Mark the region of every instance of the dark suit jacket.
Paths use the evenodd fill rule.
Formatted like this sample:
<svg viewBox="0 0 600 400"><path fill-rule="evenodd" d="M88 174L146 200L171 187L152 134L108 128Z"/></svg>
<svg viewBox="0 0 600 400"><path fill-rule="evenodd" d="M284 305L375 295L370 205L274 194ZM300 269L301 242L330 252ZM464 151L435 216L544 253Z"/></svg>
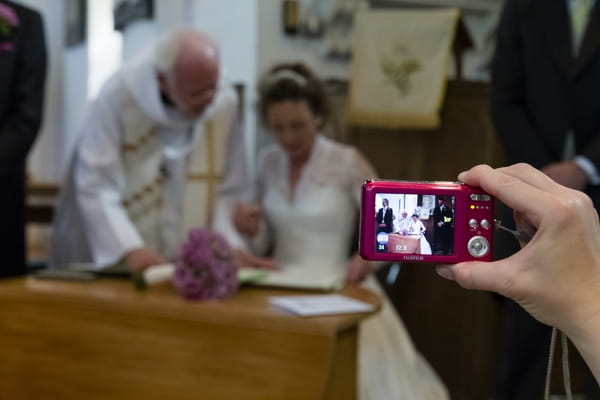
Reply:
<svg viewBox="0 0 600 400"><path fill-rule="evenodd" d="M441 209L440 205L436 205L433 212L434 228L438 227L437 224L439 222L444 222L443 229L452 229L453 213L451 208L444 204L444 210Z"/></svg>
<svg viewBox="0 0 600 400"><path fill-rule="evenodd" d="M383 215L383 208L379 208L377 215L377 223L378 225L384 223L386 225L385 228L381 228L378 226L378 231L382 231L387 233L391 233L393 230L393 221L394 217L393 214L393 210L389 207L388 207L385 213L385 215Z"/></svg>
<svg viewBox="0 0 600 400"><path fill-rule="evenodd" d="M575 136L577 154L584 155L600 170L600 50L600 1L596 0L585 35L576 58L572 46L570 18L566 0L507 0L498 29L497 42L492 71L492 110L495 126L506 147L508 159L511 163L523 161L540 168L552 162L561 161L567 132L572 131ZM502 352L504 358L496 384L494 398L515 400L541 398L547 355L546 343L550 336L549 327L536 322L515 305L509 305L506 347ZM518 250L518 243L508 235L498 234L495 239L495 257L503 258ZM600 204L600 187L589 185L586 191L593 199L597 209ZM597 388L592 385L586 389L589 398L598 398ZM502 220L508 222L512 217L512 210L502 209Z"/></svg>
<svg viewBox="0 0 600 400"><path fill-rule="evenodd" d="M566 0L507 0L498 29L497 42L492 71L492 110L495 126L505 145L510 163L527 162L538 168L561 159L567 131L573 131L576 142L576 153L587 157L600 170L600 102L597 97L600 92L600 1L596 1L590 17L590 21L577 57L573 56L570 21ZM591 186L588 191L596 203L600 203L600 189Z"/></svg>
<svg viewBox="0 0 600 400"><path fill-rule="evenodd" d="M46 53L42 18L37 12L10 1L0 1L0 5L13 9L19 23L13 26L9 23L8 33L0 32L0 222L0 253L2 257L0 268L0 277L18 274L25 272L24 193L25 160L40 127L42 114L46 68Z"/></svg>

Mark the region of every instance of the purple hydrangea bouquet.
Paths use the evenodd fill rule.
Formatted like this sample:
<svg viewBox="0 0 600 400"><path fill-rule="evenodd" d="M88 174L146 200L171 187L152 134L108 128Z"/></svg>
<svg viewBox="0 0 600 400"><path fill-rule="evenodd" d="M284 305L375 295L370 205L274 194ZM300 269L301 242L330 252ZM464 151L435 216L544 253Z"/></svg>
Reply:
<svg viewBox="0 0 600 400"><path fill-rule="evenodd" d="M193 229L189 232L187 242L183 244L179 260L176 264L173 279L173 284L184 298L191 300L225 299L232 296L237 290L239 285L237 273L238 266L233 256L233 252L224 237L213 231L206 229Z"/></svg>

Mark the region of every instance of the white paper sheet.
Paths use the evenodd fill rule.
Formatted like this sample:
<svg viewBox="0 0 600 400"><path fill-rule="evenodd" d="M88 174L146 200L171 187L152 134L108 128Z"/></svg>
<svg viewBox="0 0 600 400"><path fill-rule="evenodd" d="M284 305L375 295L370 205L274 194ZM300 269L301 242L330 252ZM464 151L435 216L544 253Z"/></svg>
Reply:
<svg viewBox="0 0 600 400"><path fill-rule="evenodd" d="M269 302L275 306L289 312L302 316L355 313L370 312L374 310L373 305L338 294L331 294L327 295L313 295L291 296L274 296L269 298Z"/></svg>

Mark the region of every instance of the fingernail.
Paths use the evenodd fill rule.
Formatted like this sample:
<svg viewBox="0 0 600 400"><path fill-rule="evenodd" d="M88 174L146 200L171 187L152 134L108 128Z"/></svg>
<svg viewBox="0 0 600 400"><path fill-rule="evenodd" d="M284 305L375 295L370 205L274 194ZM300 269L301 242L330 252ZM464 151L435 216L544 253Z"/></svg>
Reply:
<svg viewBox="0 0 600 400"><path fill-rule="evenodd" d="M458 179L459 181L463 181L464 175L465 175L467 171L463 171L458 174Z"/></svg>
<svg viewBox="0 0 600 400"><path fill-rule="evenodd" d="M453 274L451 269L449 267L445 266L438 266L436 269L437 274L442 277L449 280L454 280Z"/></svg>

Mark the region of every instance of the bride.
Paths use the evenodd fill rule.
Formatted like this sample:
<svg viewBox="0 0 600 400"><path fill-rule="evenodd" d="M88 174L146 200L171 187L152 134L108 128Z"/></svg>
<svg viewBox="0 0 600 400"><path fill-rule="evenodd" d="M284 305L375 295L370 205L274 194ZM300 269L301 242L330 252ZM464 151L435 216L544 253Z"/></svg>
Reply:
<svg viewBox="0 0 600 400"><path fill-rule="evenodd" d="M371 273L374 265L364 260L356 253L349 256L357 226L361 184L364 179L375 177L374 170L355 148L332 141L318 133L324 124L328 113L326 96L322 84L307 67L301 64L285 64L274 67L260 82L259 110L264 123L276 138L276 143L264 149L260 154L253 196L256 203L238 204L233 218L236 228L247 240L247 248L242 244L237 252L241 265L268 268L279 267L299 270L308 275L339 274L350 284L360 284L382 297L381 311L361 323L359 334L358 377L358 398L362 400L385 399L415 399L428 400L449 399L446 388L428 363L416 350L403 324L385 293ZM270 250L271 258L261 258ZM224 232L231 238L231 232Z"/></svg>
<svg viewBox="0 0 600 400"><path fill-rule="evenodd" d="M432 251L431 247L425 236L426 228L422 222L419 218L418 214L413 214L408 225L407 232L411 235L415 235L420 237L420 254L432 255Z"/></svg>

